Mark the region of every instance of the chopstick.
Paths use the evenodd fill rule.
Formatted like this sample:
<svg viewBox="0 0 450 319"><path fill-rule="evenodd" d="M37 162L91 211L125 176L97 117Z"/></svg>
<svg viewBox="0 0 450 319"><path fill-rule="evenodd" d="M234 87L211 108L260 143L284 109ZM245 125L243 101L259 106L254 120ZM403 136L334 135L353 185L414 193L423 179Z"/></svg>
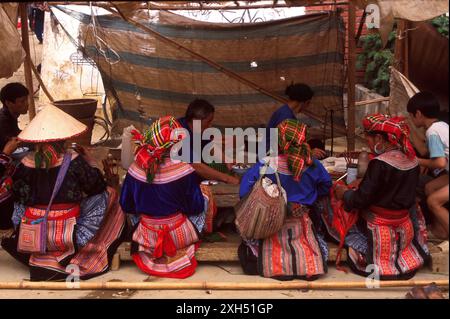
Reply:
<svg viewBox="0 0 450 319"><path fill-rule="evenodd" d="M343 179L348 175L347 171L345 174L340 177L340 178L335 181L336 182L338 182Z"/></svg>

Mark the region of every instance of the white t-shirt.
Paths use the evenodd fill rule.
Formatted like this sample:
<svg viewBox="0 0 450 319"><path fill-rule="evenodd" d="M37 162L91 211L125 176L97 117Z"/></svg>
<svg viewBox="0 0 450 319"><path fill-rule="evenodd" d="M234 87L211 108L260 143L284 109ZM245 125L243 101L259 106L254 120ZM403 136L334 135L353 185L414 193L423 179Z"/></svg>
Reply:
<svg viewBox="0 0 450 319"><path fill-rule="evenodd" d="M447 160L447 164L446 169L449 173L449 125L442 121L433 123L426 131L427 144L430 154L430 158L445 157Z"/></svg>

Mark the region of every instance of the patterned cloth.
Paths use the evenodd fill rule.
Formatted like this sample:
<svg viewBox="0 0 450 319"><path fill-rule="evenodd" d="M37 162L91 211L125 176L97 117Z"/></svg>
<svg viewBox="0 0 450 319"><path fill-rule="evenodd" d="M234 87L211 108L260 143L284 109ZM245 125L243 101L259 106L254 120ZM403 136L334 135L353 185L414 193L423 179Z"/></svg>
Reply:
<svg viewBox="0 0 450 319"><path fill-rule="evenodd" d="M414 207L407 211L392 211L397 217L388 216L386 209L382 214L379 208L374 207L363 211L357 223L352 220L351 227L345 232L345 246L349 248L348 253L348 262L353 271L359 275L366 276L372 273L375 266L382 280L401 279L410 278L422 266L429 257L426 234L425 222L420 211ZM336 221L336 212L340 214L338 210L332 208L331 203L325 203L327 209L323 211L322 218L328 232L337 242L342 240L341 232ZM369 269L365 268L370 265L374 265Z"/></svg>
<svg viewBox="0 0 450 319"><path fill-rule="evenodd" d="M30 266L30 280L35 281L58 280L65 279L71 272L65 267L70 264L78 266L80 271L80 278L84 280L103 274L108 270L111 263L112 257L121 241L121 236L126 222L125 217L118 203L117 192L109 187L106 192L84 202L83 207L84 211L80 211L80 205L75 205L76 209L62 209L56 210L52 208L49 218L48 246L49 250L46 254L24 254L17 251L18 231L16 231L11 238L5 238L2 242L2 247L15 258ZM20 216L27 218L36 218L44 214L45 210L25 206L18 204L16 208L13 220L16 225ZM102 204L106 204L105 209L101 210Z"/></svg>
<svg viewBox="0 0 450 319"><path fill-rule="evenodd" d="M80 213L76 221L77 226L75 232L77 245L81 247L85 246L94 236L100 227L101 223L103 220L108 204L108 192L106 192L83 199L80 206ZM26 208L23 204L15 203L14 206L14 211L12 219L15 229L18 229L20 223L25 214Z"/></svg>
<svg viewBox="0 0 450 319"><path fill-rule="evenodd" d="M285 104L275 111L272 115L267 125L266 126L266 152L269 151L270 147L270 129L273 128L277 128L280 123L285 120L290 119L296 120L296 117L294 113L290 107L286 104Z"/></svg>
<svg viewBox="0 0 450 319"><path fill-rule="evenodd" d="M44 204L49 202L59 170L59 166L55 166L48 169L36 169L32 153L22 159L20 164L17 167L12 177L14 182L13 187L13 191L16 202L29 206ZM83 157L74 153L66 176L60 190L54 199L54 203L80 203L84 197L96 195L104 192L106 188L106 183L99 169L92 167ZM61 161L61 157L57 164Z"/></svg>
<svg viewBox="0 0 450 319"><path fill-rule="evenodd" d="M131 221L135 227L132 240L132 256L134 261L139 268L150 275L173 278L186 278L193 274L197 265L195 258L195 251L198 246L198 234L208 228L210 217L214 215L214 206L209 204L211 194L203 195L199 183L198 178L192 166L186 163L173 160L169 157L164 157L159 164L150 183L147 178L146 171L135 162L130 166L122 187L120 205L126 213L131 215Z"/></svg>
<svg viewBox="0 0 450 319"><path fill-rule="evenodd" d="M317 200L308 210L308 214L304 208L302 213L298 211L295 213L298 217L291 217L292 213L291 209L296 208L296 204L288 203L289 214L281 230L269 238L262 240L249 240L243 239L238 252L240 262L246 274L253 275L258 274L265 277L270 277L283 280L290 280L296 278L313 280L327 272L328 246L321 231L321 217L324 207L321 200Z"/></svg>
<svg viewBox="0 0 450 319"><path fill-rule="evenodd" d="M204 211L204 197L201 191L196 173L192 166L186 163L173 161L167 156L160 165L154 177L153 181L149 183L146 178L146 172L134 163L130 167L123 183L120 199L120 204L125 213L130 214L145 214L154 217L164 217L178 212L182 212L186 215L196 215Z"/></svg>
<svg viewBox="0 0 450 319"><path fill-rule="evenodd" d="M198 247L197 243L199 239L192 223L183 214L176 214L165 218L153 218L148 216L142 215L139 225L133 235L132 256L137 266L143 271L151 275L156 276L174 278L185 278L191 276L195 271L197 264L195 257L195 251Z"/></svg>
<svg viewBox="0 0 450 319"><path fill-rule="evenodd" d="M303 171L301 178L301 181L295 181L288 165L287 155L279 155L276 161L277 169L282 186L287 194L287 201L289 202L312 206L320 196L328 196L332 183L331 177L321 163L317 159L313 159L313 164ZM262 159L248 170L242 177L240 187L240 197L243 198L250 192L260 175L260 171L266 160ZM276 183L275 175L273 171L265 175L274 183Z"/></svg>
<svg viewBox="0 0 450 319"><path fill-rule="evenodd" d="M148 131L144 132L144 136L135 130L132 132L134 136L133 139L140 143L135 156L135 163L147 172L147 181L152 182L156 172L164 157L167 157L168 153L173 145L177 143L183 139L182 131L178 130L182 128L181 124L172 116L167 116L159 119L152 123Z"/></svg>
<svg viewBox="0 0 450 319"><path fill-rule="evenodd" d="M281 230L274 235L262 241L262 245L258 259L258 263L262 276L271 278L276 277L304 278L308 279L312 277L325 274L326 270L324 260L310 219L307 213L299 217L288 217L285 222Z"/></svg>
<svg viewBox="0 0 450 319"><path fill-rule="evenodd" d="M387 115L379 114L375 114L366 117L363 121L363 125L364 129L368 132L379 131L387 133L389 141L392 145L399 147L408 157L412 159L415 158L415 152L411 143L409 139L410 130L403 117L390 117Z"/></svg>
<svg viewBox="0 0 450 319"><path fill-rule="evenodd" d="M295 181L299 181L304 168L312 165L313 163L309 146L306 142L307 128L297 120L287 119L282 122L278 127L279 131L279 138L278 143L281 154L287 154L289 168L293 175Z"/></svg>
<svg viewBox="0 0 450 319"><path fill-rule="evenodd" d="M13 181L11 177L14 171L14 166L12 163L12 158L1 153L0 154L0 165L2 168L3 173L0 177L0 203L4 202L5 201L9 198L11 197L12 193Z"/></svg>
<svg viewBox="0 0 450 319"><path fill-rule="evenodd" d="M35 144L37 145L35 153L34 152L35 167L42 168L42 164L44 164L44 168L48 169L53 166L59 161L57 160L63 157L65 151L63 147L60 143L47 143L43 144Z"/></svg>
<svg viewBox="0 0 450 319"><path fill-rule="evenodd" d="M75 238L74 234L75 230L76 220L79 215L80 211L79 205L73 205L61 204L59 205L53 205L49 213L47 221L47 252L44 254L35 253L31 254L29 261L30 265L35 265L39 265L39 261L35 264L35 260L48 259L54 259L55 263L65 265L62 261L75 254ZM43 218L45 216L46 208L27 207L22 222L28 224L35 220ZM23 239L19 236L19 242Z"/></svg>
<svg viewBox="0 0 450 319"><path fill-rule="evenodd" d="M378 214L368 210L363 215L367 225L368 235L373 245L368 245L368 250L365 255L359 255L349 252L349 263L355 272L364 275L368 275L371 271L367 271L366 267L372 264L376 266L381 279L397 279L412 276L424 263L427 258L427 255L416 242L417 235L414 230L414 225L408 213L405 216L396 218L388 218L382 217Z"/></svg>
<svg viewBox="0 0 450 319"><path fill-rule="evenodd" d="M203 195L204 199L205 205L204 211L201 213L196 215L192 215L188 216L189 220L193 223L199 233L203 234L209 234L213 232L213 223L214 219L217 214L217 208L212 190L209 185L200 185L201 191Z"/></svg>

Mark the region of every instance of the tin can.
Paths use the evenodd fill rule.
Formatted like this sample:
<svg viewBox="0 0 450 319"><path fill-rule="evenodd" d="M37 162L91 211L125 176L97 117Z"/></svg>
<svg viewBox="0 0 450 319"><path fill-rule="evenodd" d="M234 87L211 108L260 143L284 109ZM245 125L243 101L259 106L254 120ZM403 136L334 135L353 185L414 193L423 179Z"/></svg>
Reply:
<svg viewBox="0 0 450 319"><path fill-rule="evenodd" d="M347 167L347 171L346 184L348 185L350 184L357 179L358 173L358 166L355 164L349 164Z"/></svg>

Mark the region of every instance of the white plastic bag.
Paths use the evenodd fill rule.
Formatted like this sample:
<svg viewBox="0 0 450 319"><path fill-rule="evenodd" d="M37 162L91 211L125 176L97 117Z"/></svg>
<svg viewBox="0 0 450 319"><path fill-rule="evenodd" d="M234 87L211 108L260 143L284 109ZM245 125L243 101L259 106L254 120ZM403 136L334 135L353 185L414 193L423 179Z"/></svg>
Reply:
<svg viewBox="0 0 450 319"><path fill-rule="evenodd" d="M132 124L131 126L124 128L122 138L121 159L121 166L126 170L127 170L134 160L134 144L132 140L132 136L131 131L135 129L135 128Z"/></svg>

